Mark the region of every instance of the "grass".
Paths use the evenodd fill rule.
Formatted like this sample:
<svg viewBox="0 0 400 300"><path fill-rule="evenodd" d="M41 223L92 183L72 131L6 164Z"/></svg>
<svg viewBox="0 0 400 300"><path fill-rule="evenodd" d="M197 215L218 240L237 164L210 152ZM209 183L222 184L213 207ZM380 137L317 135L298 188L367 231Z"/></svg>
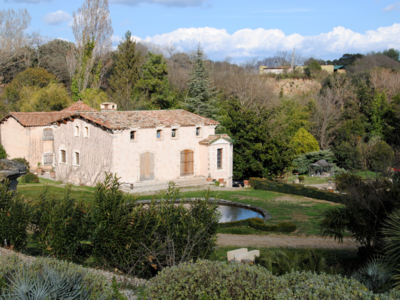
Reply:
<svg viewBox="0 0 400 300"><path fill-rule="evenodd" d="M304 182L302 182L300 183L308 185L313 184L327 184L328 182L328 178L330 177L311 177L307 175L300 175L298 176L302 176L305 178ZM288 183L293 183L293 182L297 176L293 175L288 177Z"/></svg>

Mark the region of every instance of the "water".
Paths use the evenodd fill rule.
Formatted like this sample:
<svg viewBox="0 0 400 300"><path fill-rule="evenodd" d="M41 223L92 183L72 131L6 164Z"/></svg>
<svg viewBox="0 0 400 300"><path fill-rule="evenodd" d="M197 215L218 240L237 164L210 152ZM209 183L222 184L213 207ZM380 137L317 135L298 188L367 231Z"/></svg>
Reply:
<svg viewBox="0 0 400 300"><path fill-rule="evenodd" d="M219 204L218 209L218 210L222 215L219 221L219 223L231 222L235 221L244 220L250 218L256 218L254 217L264 218L261 214L251 210L244 208L234 206L220 205Z"/></svg>

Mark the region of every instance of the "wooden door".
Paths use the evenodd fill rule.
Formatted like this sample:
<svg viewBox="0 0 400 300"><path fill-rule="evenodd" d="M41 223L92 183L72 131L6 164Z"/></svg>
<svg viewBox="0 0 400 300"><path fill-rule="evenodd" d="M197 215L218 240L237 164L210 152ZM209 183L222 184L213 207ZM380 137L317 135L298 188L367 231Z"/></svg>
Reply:
<svg viewBox="0 0 400 300"><path fill-rule="evenodd" d="M194 174L194 158L193 151L189 150L183 150L185 151L181 151L181 155L180 172L180 176L189 176Z"/></svg>
<svg viewBox="0 0 400 300"><path fill-rule="evenodd" d="M153 180L155 179L154 172L154 153L146 152L147 153L142 153L140 156L140 180L143 181L149 180Z"/></svg>

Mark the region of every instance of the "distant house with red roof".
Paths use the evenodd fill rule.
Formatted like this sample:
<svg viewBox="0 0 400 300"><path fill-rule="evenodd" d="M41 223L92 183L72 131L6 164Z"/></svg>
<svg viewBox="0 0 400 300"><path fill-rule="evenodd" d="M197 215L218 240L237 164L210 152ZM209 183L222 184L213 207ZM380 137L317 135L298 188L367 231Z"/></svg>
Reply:
<svg viewBox="0 0 400 300"><path fill-rule="evenodd" d="M28 113L12 112L0 121L1 143L11 158L23 157L28 160L33 170L41 163L45 171L55 169L57 180L79 184L92 185L104 179L104 172L114 172L124 183L133 183L145 181L166 181L189 177L210 177L216 179L224 178L228 187L232 185L233 153L233 145L229 135L216 135L215 130L219 122L182 110L128 111L117 111L117 105L113 103L102 103L100 112L79 101L60 112L32 112Z"/></svg>

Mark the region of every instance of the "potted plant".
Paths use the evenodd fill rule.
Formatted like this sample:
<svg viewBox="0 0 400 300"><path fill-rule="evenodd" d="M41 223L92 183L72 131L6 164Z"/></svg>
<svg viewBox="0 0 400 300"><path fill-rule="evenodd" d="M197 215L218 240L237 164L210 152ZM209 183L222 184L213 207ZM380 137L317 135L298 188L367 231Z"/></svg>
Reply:
<svg viewBox="0 0 400 300"><path fill-rule="evenodd" d="M249 180L243 180L244 186L245 188L246 186L246 188L250 186L249 184Z"/></svg>
<svg viewBox="0 0 400 300"><path fill-rule="evenodd" d="M209 174L207 178L207 181L212 181L211 175Z"/></svg>
<svg viewBox="0 0 400 300"><path fill-rule="evenodd" d="M38 166L36 171L37 173L37 175L42 175L42 171L43 171L41 167L41 163L39 161L37 165Z"/></svg>
<svg viewBox="0 0 400 300"><path fill-rule="evenodd" d="M51 178L55 178L56 176L55 175L55 171L53 166L50 172L50 174Z"/></svg>

